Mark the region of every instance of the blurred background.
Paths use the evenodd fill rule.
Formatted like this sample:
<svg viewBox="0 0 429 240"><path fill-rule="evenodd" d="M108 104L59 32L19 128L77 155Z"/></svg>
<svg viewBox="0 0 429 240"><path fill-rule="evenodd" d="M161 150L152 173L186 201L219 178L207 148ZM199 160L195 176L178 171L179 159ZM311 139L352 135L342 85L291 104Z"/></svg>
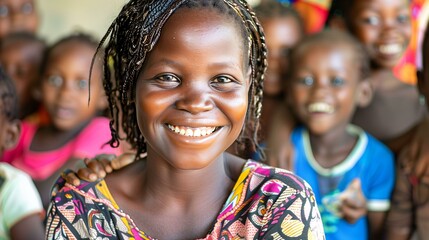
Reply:
<svg viewBox="0 0 429 240"><path fill-rule="evenodd" d="M63 36L75 31L82 31L90 33L96 37L100 38L103 36L110 24L126 2L128 0L60 0L56 1L52 0L37 0L36 2L39 12L40 12L41 22L39 29L39 34L45 38L48 42L52 42ZM259 2L259 0L252 0L248 3L253 4Z"/></svg>
<svg viewBox="0 0 429 240"><path fill-rule="evenodd" d="M57 1L49 0L37 0L36 2L40 15L41 23L39 29L39 34L45 38L48 42L52 42L63 36L75 31L82 31L90 33L99 38L101 38L114 18L118 13L127 0L61 0Z"/></svg>

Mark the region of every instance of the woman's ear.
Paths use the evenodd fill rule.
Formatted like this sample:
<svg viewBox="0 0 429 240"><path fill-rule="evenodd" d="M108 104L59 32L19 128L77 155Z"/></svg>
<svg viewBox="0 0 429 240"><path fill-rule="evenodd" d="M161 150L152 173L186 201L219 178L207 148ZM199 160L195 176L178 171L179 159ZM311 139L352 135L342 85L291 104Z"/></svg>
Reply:
<svg viewBox="0 0 429 240"><path fill-rule="evenodd" d="M358 96L357 105L362 108L367 106L371 103L373 96L374 91L371 83L368 79L364 79L360 81L358 87Z"/></svg>
<svg viewBox="0 0 429 240"><path fill-rule="evenodd" d="M20 136L21 130L21 122L18 120L14 120L5 124L5 126L2 126L6 128L4 134L5 134L4 139L3 146L2 146L4 150L10 149L14 147L15 147L16 143L17 143Z"/></svg>

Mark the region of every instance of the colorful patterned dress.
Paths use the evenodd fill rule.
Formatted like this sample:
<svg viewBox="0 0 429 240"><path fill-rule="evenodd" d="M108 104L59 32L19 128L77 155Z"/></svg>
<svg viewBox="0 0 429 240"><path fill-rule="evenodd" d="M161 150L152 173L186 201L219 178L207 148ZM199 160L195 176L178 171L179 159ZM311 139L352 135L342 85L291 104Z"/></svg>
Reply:
<svg viewBox="0 0 429 240"><path fill-rule="evenodd" d="M249 160L245 165L240 176L222 209L212 230L204 239L325 239L319 211L311 188L307 183L289 171L271 167ZM70 185L61 177L54 188L53 197L48 215L46 235L47 239L155 239L136 226L131 218L121 210L110 193L105 181L91 183L85 182L76 187Z"/></svg>

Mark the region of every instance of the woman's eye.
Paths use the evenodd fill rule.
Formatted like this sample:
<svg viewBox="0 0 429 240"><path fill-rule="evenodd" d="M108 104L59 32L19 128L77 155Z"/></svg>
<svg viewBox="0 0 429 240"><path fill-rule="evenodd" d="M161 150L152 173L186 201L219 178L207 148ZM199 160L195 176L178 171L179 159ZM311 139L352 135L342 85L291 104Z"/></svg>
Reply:
<svg viewBox="0 0 429 240"><path fill-rule="evenodd" d="M31 14L33 11L33 7L32 3L27 2L27 4L26 2L23 6L22 4L21 11L22 13L26 15Z"/></svg>
<svg viewBox="0 0 429 240"><path fill-rule="evenodd" d="M163 74L165 75L160 75L156 77L155 78L156 82L160 87L167 88L172 88L178 86L180 83L180 79L174 75L172 74Z"/></svg>
<svg viewBox="0 0 429 240"><path fill-rule="evenodd" d="M52 86L56 87L60 87L63 83L63 79L59 76L57 75L52 76L48 77L48 83Z"/></svg>
<svg viewBox="0 0 429 240"><path fill-rule="evenodd" d="M331 85L334 86L338 87L344 85L345 82L344 79L343 79L339 77L336 77L331 80Z"/></svg>
<svg viewBox="0 0 429 240"><path fill-rule="evenodd" d="M78 89L84 90L87 89L89 84L88 85L88 80L79 80L77 84Z"/></svg>
<svg viewBox="0 0 429 240"><path fill-rule="evenodd" d="M234 81L230 78L225 76L220 76L216 78L215 78L213 82L216 83L231 83Z"/></svg>
<svg viewBox="0 0 429 240"><path fill-rule="evenodd" d="M0 18L3 18L8 16L9 12L9 10L7 6L5 5L1 5L0 8Z"/></svg>
<svg viewBox="0 0 429 240"><path fill-rule="evenodd" d="M233 78L229 76L217 76L210 81L210 86L218 91L226 92L231 91L241 86L241 85L238 81Z"/></svg>
<svg viewBox="0 0 429 240"><path fill-rule="evenodd" d="M163 76L158 76L157 79L161 81L168 82L179 82L178 78L173 75L161 75Z"/></svg>
<svg viewBox="0 0 429 240"><path fill-rule="evenodd" d="M300 79L299 82L304 85L307 86L312 86L314 83L314 79L312 77L308 76L305 77Z"/></svg>

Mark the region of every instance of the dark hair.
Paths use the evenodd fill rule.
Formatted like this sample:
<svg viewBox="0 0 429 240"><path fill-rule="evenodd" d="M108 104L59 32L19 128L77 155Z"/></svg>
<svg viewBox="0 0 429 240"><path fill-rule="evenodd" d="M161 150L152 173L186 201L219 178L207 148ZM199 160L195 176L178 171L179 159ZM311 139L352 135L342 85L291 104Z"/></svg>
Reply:
<svg viewBox="0 0 429 240"><path fill-rule="evenodd" d="M302 53L303 49L309 46L320 46L323 44L328 44L334 46L338 46L342 44L345 44L351 47L355 55L356 61L359 65L360 69L360 79L366 79L370 74L370 63L368 54L364 47L354 36L347 32L339 30L327 29L320 32L304 37L295 47L292 51L290 55L290 64L291 74L296 69L294 65L299 61L298 57Z"/></svg>
<svg viewBox="0 0 429 240"><path fill-rule="evenodd" d="M283 4L276 0L263 0L262 2L255 7L254 8L255 13L258 19L262 21L263 23L264 19L267 19L279 18L286 17L291 17L295 19L298 24L300 32L302 36L305 34L305 29L303 20L299 13L289 4Z"/></svg>
<svg viewBox="0 0 429 240"><path fill-rule="evenodd" d="M136 112L134 100L136 81L148 54L153 48L159 38L163 25L176 10L182 7L193 8L206 8L213 9L233 19L239 25L245 42L244 47L248 52L249 64L252 70L251 79L251 86L249 92L249 106L246 118L249 130L245 127L238 141L245 139L250 139L254 146L258 146L256 137L259 126L259 119L261 112L263 85L263 76L267 66L265 39L262 29L253 12L244 0L131 0L123 8L111 25L100 43L100 48L107 41L104 58L104 86L108 99L111 118L110 127L113 136L109 144L113 147L118 146L121 138L118 133L120 123L126 135L126 139L137 152L137 159L139 154L146 151L146 143L137 125Z"/></svg>
<svg viewBox="0 0 429 240"><path fill-rule="evenodd" d="M3 113L6 117L10 121L18 119L18 98L13 80L6 74L2 66L0 64L0 92L1 104L3 108Z"/></svg>
<svg viewBox="0 0 429 240"><path fill-rule="evenodd" d="M339 17L343 18L348 27L350 27L350 19L347 17L349 16L355 2L355 0L332 0L328 15L326 22L326 24L330 24L328 23L333 19L337 17Z"/></svg>
<svg viewBox="0 0 429 240"><path fill-rule="evenodd" d="M41 65L40 72L43 73L46 69L48 63L52 53L57 47L63 45L64 43L75 42L79 42L87 45L95 49L97 49L99 42L98 40L91 35L85 33L79 32L78 33L74 33L60 39L51 45L47 48L46 49L43 55L43 60Z"/></svg>

